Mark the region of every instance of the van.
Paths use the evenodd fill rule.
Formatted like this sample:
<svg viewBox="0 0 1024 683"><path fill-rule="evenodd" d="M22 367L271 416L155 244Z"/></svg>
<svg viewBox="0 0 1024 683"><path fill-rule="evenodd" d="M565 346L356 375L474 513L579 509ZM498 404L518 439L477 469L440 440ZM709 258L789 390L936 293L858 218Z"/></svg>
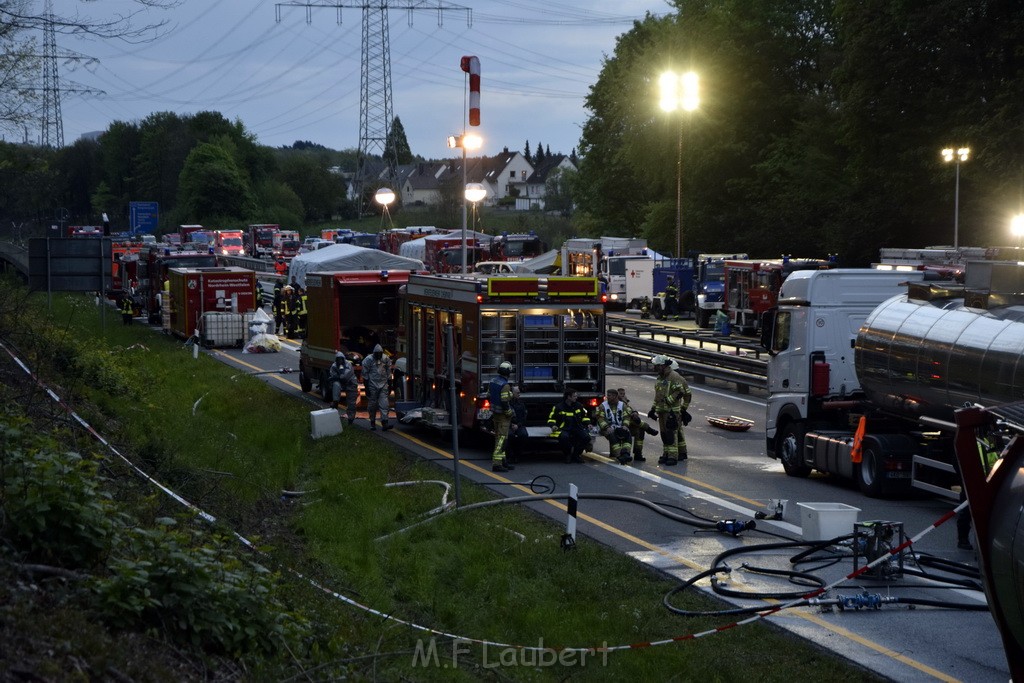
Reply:
<svg viewBox="0 0 1024 683"><path fill-rule="evenodd" d="M227 256L244 256L243 235L241 231L229 230L220 230L215 232L214 247L216 254Z"/></svg>

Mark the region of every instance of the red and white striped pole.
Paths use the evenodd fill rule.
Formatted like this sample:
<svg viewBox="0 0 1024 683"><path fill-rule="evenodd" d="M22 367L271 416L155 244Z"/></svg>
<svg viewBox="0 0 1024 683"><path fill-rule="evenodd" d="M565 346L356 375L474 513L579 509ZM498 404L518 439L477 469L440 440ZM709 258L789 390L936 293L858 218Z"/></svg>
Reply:
<svg viewBox="0 0 1024 683"><path fill-rule="evenodd" d="M480 126L480 60L475 56L463 56L460 63L461 69L469 74L469 86L470 90L469 107L469 125L474 126Z"/></svg>

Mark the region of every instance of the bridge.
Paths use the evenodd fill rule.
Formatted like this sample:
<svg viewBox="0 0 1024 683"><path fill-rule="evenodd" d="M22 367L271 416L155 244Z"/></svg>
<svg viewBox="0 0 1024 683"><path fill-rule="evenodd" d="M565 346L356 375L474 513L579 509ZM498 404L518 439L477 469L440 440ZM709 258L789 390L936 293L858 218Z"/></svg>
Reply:
<svg viewBox="0 0 1024 683"><path fill-rule="evenodd" d="M29 258L27 245L21 245L10 242L0 241L0 274L13 274L20 278L23 283L27 285L29 281Z"/></svg>

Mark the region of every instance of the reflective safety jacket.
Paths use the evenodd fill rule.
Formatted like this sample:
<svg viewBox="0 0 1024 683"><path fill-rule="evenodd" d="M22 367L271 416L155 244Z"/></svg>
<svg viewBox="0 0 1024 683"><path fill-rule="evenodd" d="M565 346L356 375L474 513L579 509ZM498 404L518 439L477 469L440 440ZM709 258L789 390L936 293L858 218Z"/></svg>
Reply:
<svg viewBox="0 0 1024 683"><path fill-rule="evenodd" d="M679 412L687 409L692 399L692 395L687 383L674 369L663 378L659 377L655 384L654 408L658 413Z"/></svg>
<svg viewBox="0 0 1024 683"><path fill-rule="evenodd" d="M490 380L488 387L488 394L491 406L492 413L497 414L505 414L511 412L510 404L512 397L512 390L508 379L501 375L498 375Z"/></svg>
<svg viewBox="0 0 1024 683"><path fill-rule="evenodd" d="M627 403L620 401L614 406L609 404L607 400L598 407L596 414L596 419L598 427L602 433L608 428L627 427L629 418L636 411L630 407Z"/></svg>
<svg viewBox="0 0 1024 683"><path fill-rule="evenodd" d="M586 430L590 423L590 419L584 407L578 403L571 405L563 401L553 407L547 421L552 430L552 436L558 436L562 431L575 427Z"/></svg>

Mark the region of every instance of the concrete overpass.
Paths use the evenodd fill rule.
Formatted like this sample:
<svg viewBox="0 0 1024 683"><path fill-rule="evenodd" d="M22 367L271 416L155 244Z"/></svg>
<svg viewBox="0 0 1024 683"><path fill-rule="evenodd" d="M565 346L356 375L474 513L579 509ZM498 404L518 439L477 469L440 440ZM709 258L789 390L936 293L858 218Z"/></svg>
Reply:
<svg viewBox="0 0 1024 683"><path fill-rule="evenodd" d="M10 242L0 241L0 273L7 274L13 274L20 278L23 283L27 285L29 281L29 258L27 245L20 245Z"/></svg>

